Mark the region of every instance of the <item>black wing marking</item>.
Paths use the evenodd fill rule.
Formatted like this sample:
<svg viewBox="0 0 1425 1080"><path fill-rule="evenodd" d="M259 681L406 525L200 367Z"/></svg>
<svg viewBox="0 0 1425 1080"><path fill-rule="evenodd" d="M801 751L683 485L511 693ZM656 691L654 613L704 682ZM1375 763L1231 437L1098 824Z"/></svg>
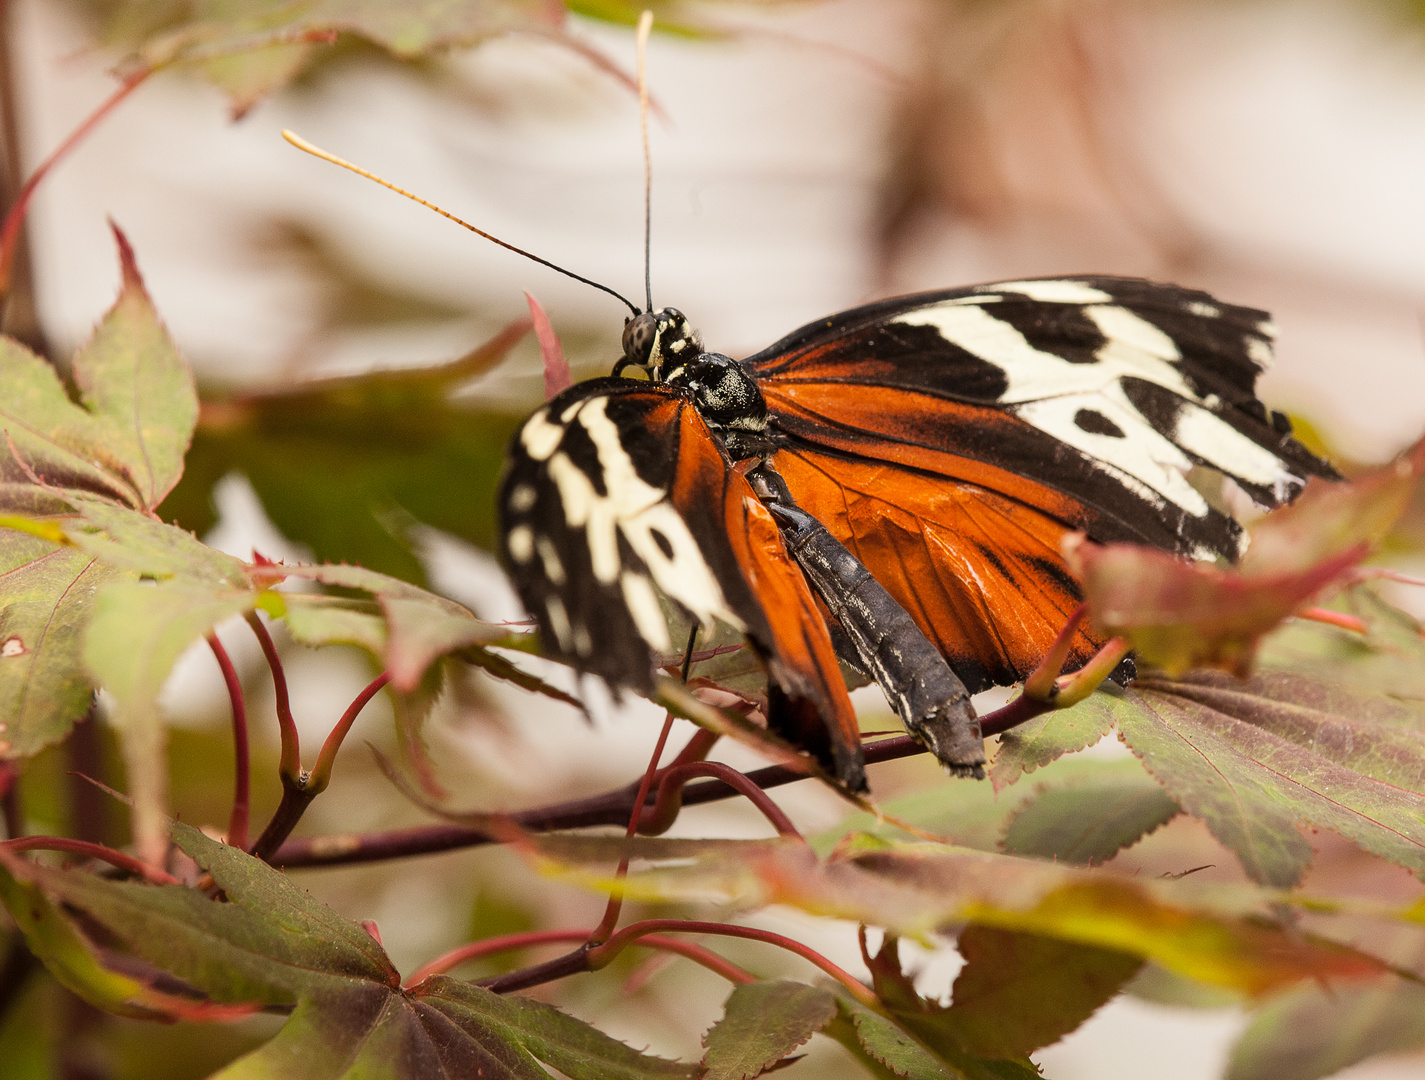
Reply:
<svg viewBox="0 0 1425 1080"><path fill-rule="evenodd" d="M756 375L779 427L802 446L923 468L925 449L997 468L1071 496L1083 507L1082 520L1067 523L1100 539L1136 539L1196 557L1236 557L1242 532L1195 487L1188 473L1203 465L1226 476L1264 508L1288 502L1309 475L1334 476L1334 471L1291 439L1285 418L1268 413L1254 395L1255 380L1271 359L1272 328L1264 312L1221 303L1206 293L1134 279L1095 276L998 283L898 298L858 308L802 328L743 363ZM980 483L948 466L930 472ZM1013 483L989 486L1019 498Z"/></svg>

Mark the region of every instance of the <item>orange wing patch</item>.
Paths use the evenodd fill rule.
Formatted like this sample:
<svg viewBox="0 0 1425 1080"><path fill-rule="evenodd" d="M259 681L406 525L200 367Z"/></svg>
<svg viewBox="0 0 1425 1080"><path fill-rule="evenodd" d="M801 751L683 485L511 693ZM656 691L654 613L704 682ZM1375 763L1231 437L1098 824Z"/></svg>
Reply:
<svg viewBox="0 0 1425 1080"><path fill-rule="evenodd" d="M732 557L748 592L727 589L733 608L745 620L748 637L768 667L769 717L776 732L831 766L836 776L852 790L866 789L858 725L823 615L800 569L786 551L776 524L743 475L726 466L694 409L683 410L676 478L671 493L679 512L690 520L720 514Z"/></svg>
<svg viewBox="0 0 1425 1080"><path fill-rule="evenodd" d="M1063 567L1059 543L1072 528L1034 508L979 486L931 477L884 462L853 460L802 450L782 450L772 460L803 507L853 552L935 643L971 692L1019 681L1034 669L1080 601L1078 586ZM1082 666L1103 643L1083 630L1076 637L1068 666Z"/></svg>

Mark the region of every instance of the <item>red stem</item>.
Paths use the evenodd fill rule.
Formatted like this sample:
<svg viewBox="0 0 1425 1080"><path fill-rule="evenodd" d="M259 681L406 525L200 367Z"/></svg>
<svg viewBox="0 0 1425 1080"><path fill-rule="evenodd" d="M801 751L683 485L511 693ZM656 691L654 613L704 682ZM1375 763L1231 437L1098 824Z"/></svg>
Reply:
<svg viewBox="0 0 1425 1080"><path fill-rule="evenodd" d="M88 135L90 131L148 77L150 70L143 70L124 79L119 88L80 124L34 171L22 186L8 212L0 232L0 297L8 293L11 272L21 230L33 194L48 172Z"/></svg>
<svg viewBox="0 0 1425 1080"><path fill-rule="evenodd" d="M780 934L751 927L673 919L652 919L632 924L617 933L602 945L590 950L589 959L592 967L599 968L609 963L628 945L645 936L663 931L706 934L739 938L771 944L801 956L841 983L862 1003L876 1008L876 995L851 974L805 944Z"/></svg>
<svg viewBox="0 0 1425 1080"><path fill-rule="evenodd" d="M463 963L495 953L560 942L587 942L589 932L578 930L554 930L514 934L473 942L440 956L417 969L403 984L404 989L411 989L430 977L448 972ZM757 982L755 976L701 945L655 934L647 934L633 944L683 956L735 983Z"/></svg>
<svg viewBox="0 0 1425 1080"><path fill-rule="evenodd" d="M599 969L607 965L627 947L660 932L695 933L746 939L774 945L803 957L845 986L857 1000L875 1008L876 996L857 979L811 948L783 935L748 927L677 919L653 919L632 924L615 934L601 945L591 946L587 944L563 957L478 983L497 993L504 993L539 985L574 974Z"/></svg>
<svg viewBox="0 0 1425 1080"><path fill-rule="evenodd" d="M666 716L647 767L637 790L626 829L626 837L633 837L637 831L647 797L674 722L673 714L669 712ZM589 935L590 944L605 942L617 924L622 905L622 893L611 893L602 922ZM629 859L627 855L620 859L614 880L622 881L627 875Z"/></svg>
<svg viewBox="0 0 1425 1080"><path fill-rule="evenodd" d="M0 842L0 847L8 851L20 852L31 850L55 850L97 859L136 875L141 876L156 884L182 884L179 880L161 869L149 865L138 858L99 844L64 837L44 836L31 836Z"/></svg>
<svg viewBox="0 0 1425 1080"><path fill-rule="evenodd" d="M245 701L240 680L229 655L214 632L207 634L207 640L222 672L231 703L235 757L235 790L227 837L228 845L247 850L250 804L250 751Z"/></svg>
<svg viewBox="0 0 1425 1080"><path fill-rule="evenodd" d="M7 837L12 839L20 837L24 829L18 791L19 771L16 763L9 761L0 761L0 817L3 821Z"/></svg>
<svg viewBox="0 0 1425 1080"><path fill-rule="evenodd" d="M358 693L324 742L306 786L313 795L320 793L328 784L336 755L354 721L365 706L391 679L389 672L383 672Z"/></svg>
<svg viewBox="0 0 1425 1080"><path fill-rule="evenodd" d="M358 693L327 737L311 773L302 772L298 758L295 768L289 771L285 766L281 769L283 796L277 809L260 836L250 849L251 855L272 863L272 856L298 823L310 804L329 784L336 754L352 724L367 703L390 679L389 673L384 672ZM285 697L285 680L282 693Z"/></svg>
<svg viewBox="0 0 1425 1080"><path fill-rule="evenodd" d="M285 673L272 638L256 612L252 611L245 616L260 644L273 678L276 709L280 729L281 749L279 769L284 779L300 777L301 772L299 735L291 711Z"/></svg>
<svg viewBox="0 0 1425 1080"><path fill-rule="evenodd" d="M1333 626L1362 634L1368 634L1370 628L1362 618L1320 607L1307 607L1296 612L1297 617Z"/></svg>
<svg viewBox="0 0 1425 1080"><path fill-rule="evenodd" d="M691 761L672 766L661 773L657 802L648 816L656 826L669 816L669 809L676 801L680 803L682 791L689 779L703 777L720 779L748 799L768 820L780 836L802 840L803 836L782 809L745 774L722 762ZM674 806L672 813L677 814Z"/></svg>

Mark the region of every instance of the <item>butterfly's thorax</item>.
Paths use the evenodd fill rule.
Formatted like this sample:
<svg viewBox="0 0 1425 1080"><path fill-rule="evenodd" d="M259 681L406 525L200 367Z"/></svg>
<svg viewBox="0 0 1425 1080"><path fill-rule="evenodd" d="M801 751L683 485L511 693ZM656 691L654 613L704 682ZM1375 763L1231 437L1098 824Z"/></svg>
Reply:
<svg viewBox="0 0 1425 1080"><path fill-rule="evenodd" d="M731 357L715 353L703 353L672 371L666 381L668 385L691 390L698 413L711 429L721 436L730 456L735 460L762 455L774 448L775 444L770 436L765 399L752 376Z"/></svg>

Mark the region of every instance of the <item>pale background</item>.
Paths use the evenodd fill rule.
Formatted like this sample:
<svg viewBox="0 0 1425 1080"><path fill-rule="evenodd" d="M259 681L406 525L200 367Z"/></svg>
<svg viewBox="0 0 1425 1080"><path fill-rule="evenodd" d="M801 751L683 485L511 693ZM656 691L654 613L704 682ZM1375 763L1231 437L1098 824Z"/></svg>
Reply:
<svg viewBox="0 0 1425 1080"><path fill-rule="evenodd" d="M808 320L883 294L999 278L1091 271L1168 276L1274 312L1280 329L1279 362L1262 386L1269 403L1309 418L1341 454L1382 461L1425 428L1425 34L1375 7L1306 2L1241 4L1022 3L971 6L843 0L774 9L723 9L715 17L746 32L739 41L700 44L655 38L649 60L652 90L669 119L654 125L654 301L681 307L720 352L749 353ZM113 297L117 274L105 216L127 229L160 312L205 380L249 385L309 373L451 359L524 310L521 289L535 293L564 333L577 371L592 375L614 360L622 310L614 301L482 242L422 209L290 149L277 135L283 126L384 174L493 232L641 300L642 169L633 96L585 61L548 43L510 39L452 59L438 88L390 65L345 70L259 107L234 126L217 91L175 74L143 86L47 183L31 217L43 324L62 355L78 344ZM456 797L461 806L517 806L552 786L594 791L628 779L655 730L648 712L603 710L596 731L563 714L529 716L529 699L492 691L480 716L442 716L432 740L481 782ZM1204 1080L1217 1076L1243 1019L1238 1010L1173 1010L1122 998L1038 1059L1054 1080ZM410 861L393 884L374 871L341 871L319 887L354 917L374 917L403 971L458 942L470 877L516 879L524 872L498 852ZM36 161L112 89L106 66L64 4L24 0L17 43L28 158ZM558 1000L637 1045L690 1056L726 990L717 980L684 969L625 1001L615 979L570 985ZM276 222L298 223L359 272L449 309L449 317L367 332L332 325L321 282L282 239ZM298 712L317 739L366 675L355 658L340 653L293 655ZM428 538L434 580L490 618L515 612L488 559L448 538ZM241 555L284 552L241 479L223 486L224 520L213 540ZM179 723L226 723L210 660L192 658L168 695ZM395 814L384 800L342 792L339 780L309 815L318 829L376 828ZM772 911L757 921L804 936L848 968L860 969L850 931ZM473 392L532 403L539 393L538 358L530 346ZM539 881L541 916L549 926L591 923L599 902ZM729 806L693 814L685 830L761 835L758 820ZM836 820L838 806L812 791L777 794L808 828ZM576 32L632 70L631 33L576 23ZM1395 1058L1337 1074L1357 1080L1419 1077L1425 1062ZM921 988L944 994L956 964L951 954L931 961ZM802 1075L828 1075L838 1051L823 1048ZM382 740L382 716L373 708L357 735ZM884 783L938 780L903 769Z"/></svg>

